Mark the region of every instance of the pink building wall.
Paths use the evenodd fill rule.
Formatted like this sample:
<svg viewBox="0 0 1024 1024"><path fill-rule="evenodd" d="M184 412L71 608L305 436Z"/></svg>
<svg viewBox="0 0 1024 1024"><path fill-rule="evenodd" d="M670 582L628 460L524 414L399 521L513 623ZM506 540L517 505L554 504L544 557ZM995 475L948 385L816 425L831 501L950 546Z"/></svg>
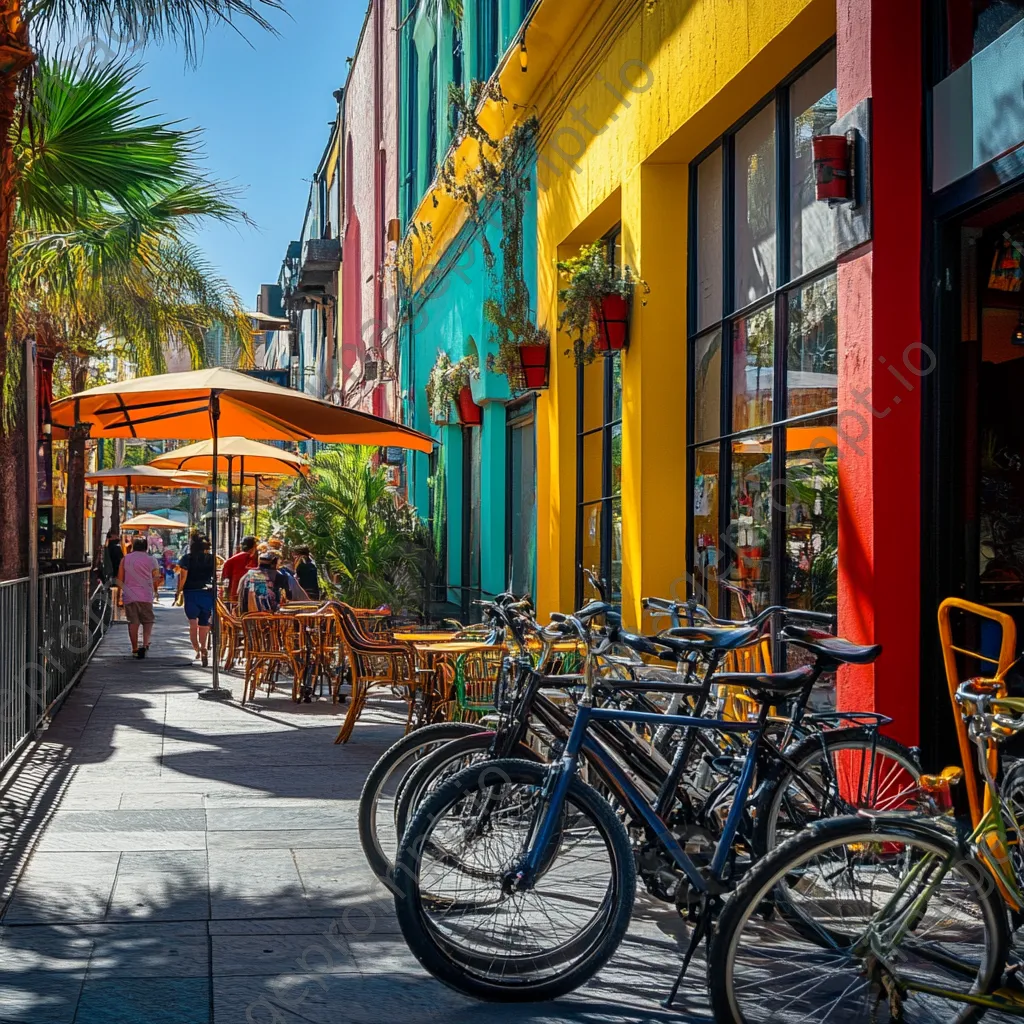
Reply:
<svg viewBox="0 0 1024 1024"><path fill-rule="evenodd" d="M341 374L345 404L392 418L398 414L394 283L387 239L388 221L398 216L397 153L397 58L395 4L373 0L352 62L343 100L342 175L342 219ZM372 360L378 363L378 382L366 381L366 363Z"/></svg>

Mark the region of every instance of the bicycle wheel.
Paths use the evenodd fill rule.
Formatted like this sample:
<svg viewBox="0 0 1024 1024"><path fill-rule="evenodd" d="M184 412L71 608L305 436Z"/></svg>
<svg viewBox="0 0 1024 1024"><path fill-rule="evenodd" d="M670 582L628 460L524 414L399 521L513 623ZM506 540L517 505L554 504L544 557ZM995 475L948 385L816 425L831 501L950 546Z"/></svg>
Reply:
<svg viewBox="0 0 1024 1024"><path fill-rule="evenodd" d="M1020 835L1024 827L1024 761L1017 760L1006 772L999 786L1001 800L1003 807L1003 818L1006 829L1010 855L1018 881L1024 884L1024 836Z"/></svg>
<svg viewBox="0 0 1024 1024"><path fill-rule="evenodd" d="M709 961L709 990L717 1024L797 1024L859 1024L907 1021L916 1024L967 1024L981 1016L983 1008L915 988L918 984L961 995L988 992L1001 975L1007 950L1006 912L989 875L977 861L962 854L952 837L927 820L895 817L845 817L822 822L791 838L754 866L731 896L721 914ZM763 906L781 891L777 913L766 915Z"/></svg>
<svg viewBox="0 0 1024 1024"><path fill-rule="evenodd" d="M550 767L526 761L508 759L472 765L427 797L408 826L396 862L396 909L400 927L412 952L426 969L446 984L476 998L507 1001L545 1000L569 992L594 975L618 947L628 925L635 895L635 868L627 834L607 802L577 778L573 778L540 876L526 889L515 884L515 870L529 847L547 804L544 788Z"/></svg>
<svg viewBox="0 0 1024 1024"><path fill-rule="evenodd" d="M775 761L757 800L754 839L757 854L763 855L813 822L862 810L902 811L911 805L921 770L909 748L888 737L863 729L844 729L811 735L786 749L785 753L791 763Z"/></svg>
<svg viewBox="0 0 1024 1024"><path fill-rule="evenodd" d="M409 822L426 796L438 788L465 768L488 759L494 742L495 732L481 732L459 737L430 752L413 767L402 786L395 803L395 822L398 835L403 835ZM533 761L539 760L538 755L525 743L520 743L516 751L508 756Z"/></svg>
<svg viewBox="0 0 1024 1024"><path fill-rule="evenodd" d="M383 881L391 876L400 836L395 825L396 802L402 784L409 772L425 754L454 739L480 731L472 723L440 723L423 727L402 737L383 754L368 774L360 796L357 818L360 843L371 870Z"/></svg>

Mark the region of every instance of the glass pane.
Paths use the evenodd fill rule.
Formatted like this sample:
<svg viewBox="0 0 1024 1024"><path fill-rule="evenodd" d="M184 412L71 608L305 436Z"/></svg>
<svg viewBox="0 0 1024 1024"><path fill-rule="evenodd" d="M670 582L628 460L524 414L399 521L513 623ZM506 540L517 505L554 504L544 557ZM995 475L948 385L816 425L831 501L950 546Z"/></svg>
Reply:
<svg viewBox="0 0 1024 1024"><path fill-rule="evenodd" d="M776 232L775 103L771 102L735 135L735 221L736 239L734 308L741 308L774 290L776 279Z"/></svg>
<svg viewBox="0 0 1024 1024"><path fill-rule="evenodd" d="M790 86L791 134L790 173L791 204L790 275L794 278L814 270L835 258L835 243L833 229L834 217L827 204L815 200L815 177L811 140L814 135L826 134L837 118L836 57L833 50Z"/></svg>
<svg viewBox="0 0 1024 1024"><path fill-rule="evenodd" d="M723 251L722 236L722 185L723 163L722 150L720 146L699 164L697 171L697 243L696 262L697 284L697 329L702 330L723 316L722 287Z"/></svg>
<svg viewBox="0 0 1024 1024"><path fill-rule="evenodd" d="M521 595L534 592L536 553L536 475L534 426L530 423L511 430L511 458L509 468L509 488L512 496L511 505L511 589L514 594Z"/></svg>
<svg viewBox="0 0 1024 1024"><path fill-rule="evenodd" d="M721 435L721 329L696 340L694 344L694 400L695 406L694 439L698 441Z"/></svg>
<svg viewBox="0 0 1024 1024"><path fill-rule="evenodd" d="M610 492L613 497L621 494L622 446L622 423L611 426L611 487Z"/></svg>
<svg viewBox="0 0 1024 1024"><path fill-rule="evenodd" d="M601 574L601 553L602 517L603 501L584 506L581 510L581 528L582 536L580 569L591 569L599 578ZM584 602L592 598L597 598L598 595L583 578L582 594Z"/></svg>
<svg viewBox="0 0 1024 1024"><path fill-rule="evenodd" d="M606 372L611 374L611 413L610 422L619 421L622 417L622 368L620 352L606 358L607 364Z"/></svg>
<svg viewBox="0 0 1024 1024"><path fill-rule="evenodd" d="M949 70L952 71L962 66L1024 19L1024 0L946 0L946 30Z"/></svg>
<svg viewBox="0 0 1024 1024"><path fill-rule="evenodd" d="M602 425L604 417L604 358L598 358L582 369L583 407L583 417L582 430L590 430Z"/></svg>
<svg viewBox="0 0 1024 1024"><path fill-rule="evenodd" d="M581 496L581 501L590 501L598 499L604 496L602 479L603 459L603 431L599 430L586 435L582 439L583 477L583 492Z"/></svg>
<svg viewBox="0 0 1024 1024"><path fill-rule="evenodd" d="M729 542L731 553L728 581L747 593L755 609L759 610L770 604L771 565L770 552L772 498L771 478L772 453L771 434L732 441L732 459L730 489L730 511ZM731 613L739 612L738 605L734 597L731 602Z"/></svg>
<svg viewBox="0 0 1024 1024"><path fill-rule="evenodd" d="M837 283L835 275L829 275L790 294L788 298L789 334L787 352L787 416L792 417L836 406L838 402L837 355Z"/></svg>
<svg viewBox="0 0 1024 1024"><path fill-rule="evenodd" d="M789 607L835 612L837 597L838 531L838 457L836 418L830 417L817 424L791 427L785 432L787 437L785 496L786 531L784 602Z"/></svg>
<svg viewBox="0 0 1024 1024"><path fill-rule="evenodd" d="M615 499L610 503L611 509L611 521L610 584L610 602L615 605L620 605L622 597L622 518L621 499Z"/></svg>
<svg viewBox="0 0 1024 1024"><path fill-rule="evenodd" d="M718 595L717 572L719 548L719 506L720 452L718 445L695 449L694 501L693 512L695 549L693 563L694 595L716 615L718 610Z"/></svg>
<svg viewBox="0 0 1024 1024"><path fill-rule="evenodd" d="M736 432L772 422L774 359L774 306L768 306L733 324L732 432Z"/></svg>

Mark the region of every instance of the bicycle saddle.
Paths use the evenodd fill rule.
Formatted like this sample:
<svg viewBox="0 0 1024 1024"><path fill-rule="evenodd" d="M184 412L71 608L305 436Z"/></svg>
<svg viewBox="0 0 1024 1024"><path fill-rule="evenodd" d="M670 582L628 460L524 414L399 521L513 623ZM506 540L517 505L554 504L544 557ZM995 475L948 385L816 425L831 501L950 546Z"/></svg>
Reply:
<svg viewBox="0 0 1024 1024"><path fill-rule="evenodd" d="M778 637L785 642L793 643L808 650L825 663L862 665L872 663L882 652L882 645L856 645L846 640L812 628L805 628L790 625L783 628Z"/></svg>
<svg viewBox="0 0 1024 1024"><path fill-rule="evenodd" d="M755 673L736 672L716 673L712 678L712 682L720 685L739 686L757 693L774 694L785 694L802 689L815 679L817 672L816 667L809 665L805 665L791 671L771 673Z"/></svg>
<svg viewBox="0 0 1024 1024"><path fill-rule="evenodd" d="M654 643L668 647L678 654L695 652L727 651L746 646L758 638L760 631L755 627L726 628L694 626L674 627L659 633L651 639Z"/></svg>

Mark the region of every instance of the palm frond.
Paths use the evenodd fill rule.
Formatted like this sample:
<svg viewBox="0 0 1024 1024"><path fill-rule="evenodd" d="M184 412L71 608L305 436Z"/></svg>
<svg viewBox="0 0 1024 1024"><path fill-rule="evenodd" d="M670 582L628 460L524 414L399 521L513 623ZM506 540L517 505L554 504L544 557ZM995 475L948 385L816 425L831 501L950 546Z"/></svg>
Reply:
<svg viewBox="0 0 1024 1024"><path fill-rule="evenodd" d="M118 44L115 48L137 49L153 42L172 41L182 46L187 60L194 62L198 54L198 47L207 30L216 23L226 23L241 33L244 23L277 34L268 17L273 11L284 11L282 0L26 0L26 17L34 32L54 34L66 39L72 31L84 29L99 38Z"/></svg>

